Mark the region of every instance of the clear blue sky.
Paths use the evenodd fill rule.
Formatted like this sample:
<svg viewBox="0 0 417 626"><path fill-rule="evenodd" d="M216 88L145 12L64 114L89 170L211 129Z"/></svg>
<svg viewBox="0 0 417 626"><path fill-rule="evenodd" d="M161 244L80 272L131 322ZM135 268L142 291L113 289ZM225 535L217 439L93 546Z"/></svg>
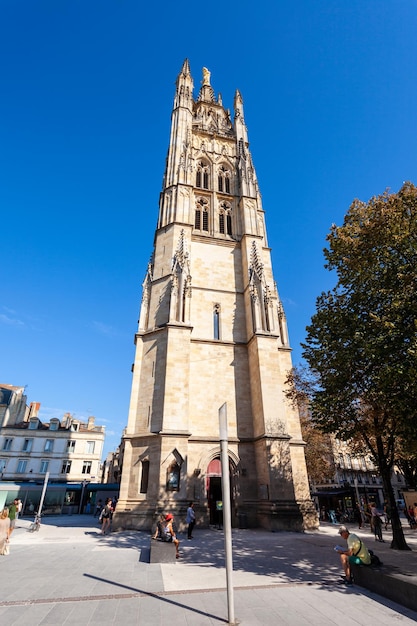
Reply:
<svg viewBox="0 0 417 626"><path fill-rule="evenodd" d="M406 179L417 183L417 3L413 0L312 0L206 3L175 2L143 3L138 0L0 0L0 212L0 277L0 382L27 386L28 401L41 401L41 420L69 412L81 419L93 414L107 429L106 452L117 447L127 418L141 286L151 252L168 141L175 81L185 58L189 58L195 85L198 89L203 65L209 68L215 93L222 92L224 106L232 108L236 87L243 96L251 150L262 193L276 280L287 314L294 364L300 361L305 328L314 312L317 295L334 285L334 276L324 270L323 247L332 222L339 224L355 196L365 201L389 187L396 192Z"/></svg>

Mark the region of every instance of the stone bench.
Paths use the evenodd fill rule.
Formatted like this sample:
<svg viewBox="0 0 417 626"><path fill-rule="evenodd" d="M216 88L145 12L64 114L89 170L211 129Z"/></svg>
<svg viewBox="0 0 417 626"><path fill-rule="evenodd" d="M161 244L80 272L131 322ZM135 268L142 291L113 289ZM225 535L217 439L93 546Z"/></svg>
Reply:
<svg viewBox="0 0 417 626"><path fill-rule="evenodd" d="M176 553L175 544L172 542L166 542L159 540L150 540L150 563L171 563L176 562Z"/></svg>
<svg viewBox="0 0 417 626"><path fill-rule="evenodd" d="M351 565L354 583L412 610L417 611L417 591L416 578L387 567L382 566L378 568L365 566Z"/></svg>

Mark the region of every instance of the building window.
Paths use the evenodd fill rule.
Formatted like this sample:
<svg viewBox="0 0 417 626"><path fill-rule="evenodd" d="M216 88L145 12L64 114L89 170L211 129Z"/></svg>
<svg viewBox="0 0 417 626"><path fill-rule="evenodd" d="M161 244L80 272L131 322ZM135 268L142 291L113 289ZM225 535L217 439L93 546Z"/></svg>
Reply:
<svg viewBox="0 0 417 626"><path fill-rule="evenodd" d="M6 466L7 460L5 459L0 459L0 476L4 471Z"/></svg>
<svg viewBox="0 0 417 626"><path fill-rule="evenodd" d="M207 165L202 162L197 163L196 180L196 187L207 189L209 189L209 169L208 165Z"/></svg>
<svg viewBox="0 0 417 626"><path fill-rule="evenodd" d="M219 220L219 232L222 234L227 234L228 236L232 236L232 222L231 207L230 203L224 202L220 203Z"/></svg>
<svg viewBox="0 0 417 626"><path fill-rule="evenodd" d="M140 484L140 493L142 493L146 494L148 489L149 475L149 464L150 466L149 460L143 460L142 463L141 483Z"/></svg>
<svg viewBox="0 0 417 626"><path fill-rule="evenodd" d="M209 204L207 198L199 198L196 203L195 218L195 229L201 231L208 232L209 228L209 214L208 212L209 208Z"/></svg>
<svg viewBox="0 0 417 626"><path fill-rule="evenodd" d="M201 162L197 163L196 183L196 187L207 189L209 189L209 169L208 165Z"/></svg>
<svg viewBox="0 0 417 626"><path fill-rule="evenodd" d="M218 191L220 192L224 192L228 194L230 194L230 171L228 170L223 166L219 168L218 179Z"/></svg>
<svg viewBox="0 0 417 626"><path fill-rule="evenodd" d="M180 466L174 461L170 466L167 471L167 485L166 487L167 491L179 491L180 479Z"/></svg>
<svg viewBox="0 0 417 626"><path fill-rule="evenodd" d="M62 465L61 473L63 474L67 474L70 473L72 461L68 460L65 460Z"/></svg>
<svg viewBox="0 0 417 626"><path fill-rule="evenodd" d="M214 339L219 340L220 338L220 304L215 304L213 310L213 321Z"/></svg>
<svg viewBox="0 0 417 626"><path fill-rule="evenodd" d="M86 444L86 453L89 454L94 454L95 444L95 442L93 441L87 441Z"/></svg>
<svg viewBox="0 0 417 626"><path fill-rule="evenodd" d="M53 451L53 447L54 441L53 439L47 439L45 442L44 451L47 452L51 452Z"/></svg>
<svg viewBox="0 0 417 626"><path fill-rule="evenodd" d="M18 462L17 468L17 472L18 474L22 474L26 472L27 464L27 460L20 459Z"/></svg>
<svg viewBox="0 0 417 626"><path fill-rule="evenodd" d="M76 432L79 430L79 424L77 423L72 423L71 426L71 431Z"/></svg>
<svg viewBox="0 0 417 626"><path fill-rule="evenodd" d="M41 460L40 469L40 473L42 474L46 474L48 470L49 465L49 461L47 460Z"/></svg>
<svg viewBox="0 0 417 626"><path fill-rule="evenodd" d="M13 440L12 438L5 438L3 446L3 450L6 451L10 451L11 449L12 444Z"/></svg>
<svg viewBox="0 0 417 626"><path fill-rule="evenodd" d="M75 447L76 441L74 440L69 440L67 443L67 452L73 452L75 451Z"/></svg>
<svg viewBox="0 0 417 626"><path fill-rule="evenodd" d="M27 452L31 452L32 449L33 439L25 439L23 444L22 451Z"/></svg>
<svg viewBox="0 0 417 626"><path fill-rule="evenodd" d="M226 231L229 236L232 236L232 217L230 212L229 211L226 215Z"/></svg>
<svg viewBox="0 0 417 626"><path fill-rule="evenodd" d="M53 419L50 421L49 428L51 431L55 431L58 430L59 424L59 420L55 419Z"/></svg>
<svg viewBox="0 0 417 626"><path fill-rule="evenodd" d="M38 428L38 424L39 422L38 418L31 418L29 422L29 426L27 427L31 430L34 430Z"/></svg>
<svg viewBox="0 0 417 626"><path fill-rule="evenodd" d="M84 461L83 464L82 470L82 474L91 474L92 462L90 461Z"/></svg>

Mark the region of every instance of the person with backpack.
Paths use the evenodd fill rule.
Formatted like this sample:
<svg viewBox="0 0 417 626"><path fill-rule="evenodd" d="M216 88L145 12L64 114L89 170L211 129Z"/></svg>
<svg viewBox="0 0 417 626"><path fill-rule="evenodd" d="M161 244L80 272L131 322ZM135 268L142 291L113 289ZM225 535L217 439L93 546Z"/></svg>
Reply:
<svg viewBox="0 0 417 626"><path fill-rule="evenodd" d="M351 572L351 564L362 565L371 565L371 556L364 542L354 533L350 533L346 526L341 526L338 531L338 533L347 543L347 548L340 546L336 546L335 550L339 553L344 573L342 577L344 583L348 585L354 584Z"/></svg>

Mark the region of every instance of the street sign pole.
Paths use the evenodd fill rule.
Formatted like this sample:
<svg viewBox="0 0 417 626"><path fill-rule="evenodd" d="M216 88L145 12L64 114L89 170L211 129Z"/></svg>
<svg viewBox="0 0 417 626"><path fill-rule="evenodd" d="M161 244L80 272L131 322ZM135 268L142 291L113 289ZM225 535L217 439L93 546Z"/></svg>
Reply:
<svg viewBox="0 0 417 626"><path fill-rule="evenodd" d="M231 515L230 487L229 472L228 447L227 412L227 405L225 402L219 409L220 442L221 452L222 482L223 518L223 523L225 543L226 576L227 590L228 614L228 625L235 625L234 606L234 594L232 578L233 567L232 546Z"/></svg>

